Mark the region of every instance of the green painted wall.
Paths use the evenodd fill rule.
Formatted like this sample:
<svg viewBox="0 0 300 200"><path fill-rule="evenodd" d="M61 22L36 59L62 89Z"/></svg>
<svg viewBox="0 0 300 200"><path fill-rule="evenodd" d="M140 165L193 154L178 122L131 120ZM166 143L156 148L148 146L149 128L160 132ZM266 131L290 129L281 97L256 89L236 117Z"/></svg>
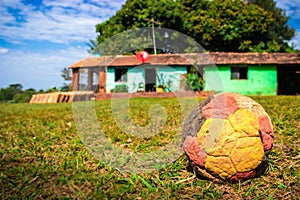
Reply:
<svg viewBox="0 0 300 200"><path fill-rule="evenodd" d="M115 82L115 71L114 67L107 67L106 82L106 88L107 92L109 92L113 89L114 89L116 85L120 85L125 84L128 86L129 90L130 93L137 92L138 87L139 83L143 83L145 86L145 73L144 66L140 66L136 67L130 67L128 68L127 77L127 82ZM179 90L180 82L180 75L183 74L187 73L187 68L184 66L176 66L172 67L164 66L147 66L147 68L156 68L157 75L163 79L164 83L168 83L169 82L170 87L170 91L175 91ZM156 85L160 85L157 77L156 81Z"/></svg>
<svg viewBox="0 0 300 200"><path fill-rule="evenodd" d="M205 85L204 90L209 91L213 90L217 92L227 91L228 92L234 92L245 95L276 95L277 87L277 70L275 65L248 65L248 80L231 80L231 70L230 65L221 65L214 67L208 66L204 68L204 75Z"/></svg>

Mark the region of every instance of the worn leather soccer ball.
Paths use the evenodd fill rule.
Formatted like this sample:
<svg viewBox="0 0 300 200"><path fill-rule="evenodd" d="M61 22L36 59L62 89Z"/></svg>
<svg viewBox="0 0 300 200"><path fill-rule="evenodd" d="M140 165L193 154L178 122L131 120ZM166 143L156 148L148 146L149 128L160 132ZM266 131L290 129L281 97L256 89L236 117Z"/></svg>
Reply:
<svg viewBox="0 0 300 200"><path fill-rule="evenodd" d="M183 142L182 147L197 173L209 179L215 179L235 182L239 180L243 181L259 175L263 173L267 166L267 156L273 145L273 129L271 121L268 115L265 111L262 106L250 98L233 93L219 93L204 100L197 105L185 121L182 134Z"/></svg>

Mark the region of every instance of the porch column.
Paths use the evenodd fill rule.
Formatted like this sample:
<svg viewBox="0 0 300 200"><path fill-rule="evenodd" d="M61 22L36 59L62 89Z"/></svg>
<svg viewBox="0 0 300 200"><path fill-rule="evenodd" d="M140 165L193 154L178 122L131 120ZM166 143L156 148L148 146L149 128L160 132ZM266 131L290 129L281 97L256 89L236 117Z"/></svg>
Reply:
<svg viewBox="0 0 300 200"><path fill-rule="evenodd" d="M100 68L99 75L99 84L98 82L99 88L99 92L102 93L106 93L106 72L105 68Z"/></svg>
<svg viewBox="0 0 300 200"><path fill-rule="evenodd" d="M79 68L73 68L72 71L72 90L74 91L78 91L79 87Z"/></svg>
<svg viewBox="0 0 300 200"><path fill-rule="evenodd" d="M92 89L93 79L93 68L88 68L88 90L90 91L94 90Z"/></svg>

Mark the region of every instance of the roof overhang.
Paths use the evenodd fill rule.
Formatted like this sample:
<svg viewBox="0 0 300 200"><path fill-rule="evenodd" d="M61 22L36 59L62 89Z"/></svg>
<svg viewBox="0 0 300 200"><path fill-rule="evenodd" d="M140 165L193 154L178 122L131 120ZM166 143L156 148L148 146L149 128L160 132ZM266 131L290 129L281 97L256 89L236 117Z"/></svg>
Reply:
<svg viewBox="0 0 300 200"><path fill-rule="evenodd" d="M246 53L224 52L211 52L209 53L203 53L181 54L168 54L150 55L150 59L145 63L143 63L136 59L136 55L124 56L113 56L93 57L89 57L81 60L68 67L71 68L98 67L114 66L118 67L125 66L138 66L143 64L152 65L163 65L167 66L190 65L198 66L203 65L220 65L243 64L274 65L300 65L300 53Z"/></svg>

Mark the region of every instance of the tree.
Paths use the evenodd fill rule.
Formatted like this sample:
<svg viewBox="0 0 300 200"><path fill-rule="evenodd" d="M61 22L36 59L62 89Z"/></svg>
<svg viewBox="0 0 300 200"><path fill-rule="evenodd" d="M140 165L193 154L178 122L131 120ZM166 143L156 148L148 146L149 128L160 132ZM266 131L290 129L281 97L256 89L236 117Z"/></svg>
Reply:
<svg viewBox="0 0 300 200"><path fill-rule="evenodd" d="M23 86L20 84L12 84L8 86L8 87L0 89L0 101L4 102L8 102L21 103L29 102L32 96L32 95L37 93L35 89L31 88L27 89L23 91Z"/></svg>
<svg viewBox="0 0 300 200"><path fill-rule="evenodd" d="M108 50L107 51L108 46L104 44L101 48L101 43L107 39L119 33L121 33L127 30L146 27L151 27L155 21L155 27L161 27L168 28L179 31L183 31L182 28L182 6L173 0L128 0L118 12L108 20L100 24L96 24L96 32L100 33L97 38L96 45L94 40L90 40L89 44L91 53L99 53L100 55L107 54ZM136 45L142 43L136 39L133 35L127 34L129 35L123 35L123 40L117 40L118 38L109 44L120 44L116 47L109 46L111 50L112 48L118 49L118 46L123 46L124 49L133 49ZM145 36L149 38L148 42L151 41L152 36L153 35L149 34ZM144 44L145 48L148 48L149 44ZM149 52L153 51L153 48L147 49ZM128 52L132 54L136 52ZM140 31L139 34L143 35Z"/></svg>
<svg viewBox="0 0 300 200"><path fill-rule="evenodd" d="M63 91L67 91L71 90L72 85L71 80L72 82L72 78L70 70L71 69L65 68L64 67L62 71L61 69L61 75L66 82L65 82L63 87L62 88ZM53 89L53 91L55 91L58 89L54 89L52 87L49 91L51 92L51 89Z"/></svg>
<svg viewBox="0 0 300 200"><path fill-rule="evenodd" d="M242 1L222 0L213 0L215 1L210 1L204 4L206 10L200 9L202 8L187 13L187 20L185 24L185 28L188 34L194 38L208 50L211 51L251 51L251 48L265 41L265 36L270 28L274 20L270 14L270 13L255 5L249 5Z"/></svg>
<svg viewBox="0 0 300 200"><path fill-rule="evenodd" d="M87 51L88 53L93 54L99 54L101 50L100 51L99 46L97 40L90 39L88 43L86 44L90 47L89 48Z"/></svg>
<svg viewBox="0 0 300 200"><path fill-rule="evenodd" d="M276 2L273 0L248 0L248 3L251 4L257 5L267 11L271 13L272 13L273 18L275 19L271 25L270 29L269 30L265 36L269 41L273 41L273 43L277 43L280 47L280 51L285 51L289 49L289 45L288 45L287 41L292 39L295 35L295 30L288 25L288 22L289 18L284 11L280 8L276 7Z"/></svg>
<svg viewBox="0 0 300 200"><path fill-rule="evenodd" d="M67 68L63 68L63 70L61 70L61 75L64 79L66 81L71 81L72 79L72 77L69 69Z"/></svg>
<svg viewBox="0 0 300 200"><path fill-rule="evenodd" d="M22 88L23 88L21 84L11 84L6 88L1 88L0 91L0 101L4 102L11 101L12 101L15 95L20 93L22 92Z"/></svg>
<svg viewBox="0 0 300 200"><path fill-rule="evenodd" d="M104 41L119 33L132 29L143 27L152 27L151 18L156 22L155 26L172 29L181 32L190 36L204 47L207 51L232 51L241 52L254 51L261 52L265 51L270 52L289 51L291 48L286 41L292 38L294 34L294 30L287 25L287 18L282 10L277 7L273 0L261 1L263 0L252 0L248 3L241 0L167 0L127 0L121 9L113 16L108 20L100 24L96 25L96 30L99 34L96 40L90 40L90 52L101 54L101 50L108 54L113 51L106 51L108 45L98 46ZM125 49L132 49L137 41L129 36L128 39L122 39L124 41L112 40L110 49L118 49L119 46L125 46Z"/></svg>
<svg viewBox="0 0 300 200"><path fill-rule="evenodd" d="M29 102L33 94L35 94L38 92L34 89L32 88L28 88L30 89L25 89L27 90L23 91L20 93L15 94L13 98L13 102L18 103L25 103Z"/></svg>
<svg viewBox="0 0 300 200"><path fill-rule="evenodd" d="M190 13L191 12L203 10L207 10L210 4L210 1L208 0L178 0L178 2L181 6L182 4L182 9L184 13L183 14L185 15ZM187 19L187 17L184 18Z"/></svg>

